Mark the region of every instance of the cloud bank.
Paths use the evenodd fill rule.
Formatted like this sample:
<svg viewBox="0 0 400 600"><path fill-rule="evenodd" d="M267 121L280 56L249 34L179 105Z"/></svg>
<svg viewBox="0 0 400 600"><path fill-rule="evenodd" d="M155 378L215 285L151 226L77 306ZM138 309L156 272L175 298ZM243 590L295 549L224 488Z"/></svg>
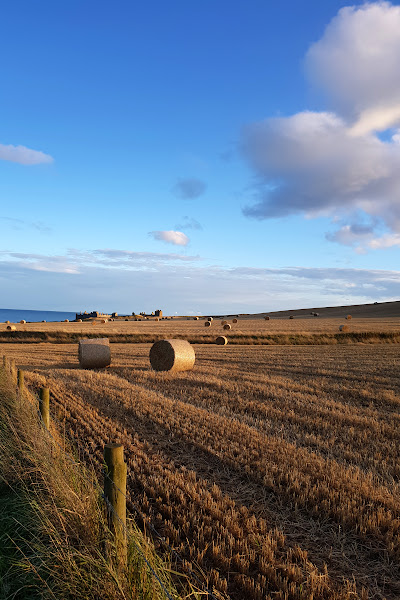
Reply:
<svg viewBox="0 0 400 600"><path fill-rule="evenodd" d="M400 286L400 271L335 268L317 268L289 267L276 269L247 267L231 268L207 264L198 256L183 256L172 253L160 253L138 252L115 249L99 249L89 251L71 250L64 255L49 255L0 252L0 283L3 306L26 308L26 297L31 299L29 308L42 310L56 307L74 311L97 307L102 310L122 312L149 310L160 307L167 313L191 314L255 312L393 300L398 299Z"/></svg>
<svg viewBox="0 0 400 600"><path fill-rule="evenodd" d="M328 235L329 240L357 247L358 251L398 244L396 235L387 235L383 244L379 230L383 226L389 234L400 234L400 79L398 75L400 60L400 7L386 2L376 2L357 7L344 7L327 27L321 39L311 46L305 58L306 73L312 84L322 90L329 109L321 112L305 111L287 117L271 118L248 125L243 131L241 149L257 176L254 192L254 204L243 209L246 216L261 219L300 214L310 218L321 216L332 217L343 222L341 229ZM363 230L363 223L366 219L375 224L368 238Z"/></svg>
<svg viewBox="0 0 400 600"><path fill-rule="evenodd" d="M180 231L168 230L166 231L155 231L149 232L149 235L153 237L156 240L161 241L175 245L182 246L186 246L190 241L187 235Z"/></svg>
<svg viewBox="0 0 400 600"><path fill-rule="evenodd" d="M23 146L4 145L0 143L0 160L10 161L25 165L47 164L52 163L54 159L49 155L37 150L33 150Z"/></svg>

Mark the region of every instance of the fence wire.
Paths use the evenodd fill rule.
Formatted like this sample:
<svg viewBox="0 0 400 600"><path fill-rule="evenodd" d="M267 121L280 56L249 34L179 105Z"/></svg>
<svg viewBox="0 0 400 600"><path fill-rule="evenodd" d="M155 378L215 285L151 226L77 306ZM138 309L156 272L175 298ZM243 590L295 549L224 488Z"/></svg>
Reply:
<svg viewBox="0 0 400 600"><path fill-rule="evenodd" d="M166 540L148 520L140 509L113 481L104 469L102 469L102 475L112 481L115 489L125 497L146 525L152 532L163 544L175 558L180 563L184 565L185 561L175 549L170 546ZM168 600L174 600L149 562L146 558L142 550L135 540L133 536L115 511L112 505L106 497L97 481L96 480L97 487L109 510L117 517L124 529L128 539L130 539L135 547L139 552L150 571L160 586L165 595ZM69 461L75 466L81 468L81 463L77 462L61 445L44 423L40 410L36 408L37 413L42 427L51 439ZM188 569L188 574L207 595L208 600L219 600L197 575L192 569ZM64 424L52 414L51 420L55 421L63 428ZM68 436L71 442L76 446L76 440L68 431ZM18 397L22 393L16 382L16 390ZM11 367L9 373L12 379L14 379ZM87 483L93 485L94 481L90 482L86 479ZM35 403L29 398L32 405ZM32 396L31 392L28 396ZM34 397L39 400L37 396Z"/></svg>

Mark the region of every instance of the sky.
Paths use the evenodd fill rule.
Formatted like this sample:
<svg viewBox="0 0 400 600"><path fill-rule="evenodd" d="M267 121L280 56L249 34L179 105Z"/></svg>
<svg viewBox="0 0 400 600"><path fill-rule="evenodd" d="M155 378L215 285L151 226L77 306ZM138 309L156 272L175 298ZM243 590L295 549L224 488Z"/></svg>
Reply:
<svg viewBox="0 0 400 600"><path fill-rule="evenodd" d="M166 314L229 314L400 300L400 2L344 2L337 0L288 0L280 3L262 0L182 0L139 2L16 0L3 6L0 19L0 308L132 313L160 309Z"/></svg>

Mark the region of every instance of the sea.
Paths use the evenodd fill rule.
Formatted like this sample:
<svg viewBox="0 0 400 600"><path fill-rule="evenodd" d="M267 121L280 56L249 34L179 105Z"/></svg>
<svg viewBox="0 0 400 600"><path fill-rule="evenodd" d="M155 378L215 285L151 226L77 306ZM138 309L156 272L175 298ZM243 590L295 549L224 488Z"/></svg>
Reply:
<svg viewBox="0 0 400 600"><path fill-rule="evenodd" d="M77 313L70 312L52 311L26 310L18 309L0 309L0 322L11 321L9 322L15 323L24 320L28 322L38 322L45 321L50 322L54 321L74 320Z"/></svg>

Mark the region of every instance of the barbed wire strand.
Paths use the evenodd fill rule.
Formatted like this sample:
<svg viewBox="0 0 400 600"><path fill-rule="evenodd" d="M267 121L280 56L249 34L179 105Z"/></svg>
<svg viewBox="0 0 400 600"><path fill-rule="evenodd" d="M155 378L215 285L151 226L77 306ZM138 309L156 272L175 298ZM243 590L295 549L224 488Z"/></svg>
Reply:
<svg viewBox="0 0 400 600"><path fill-rule="evenodd" d="M140 509L135 504L123 491L119 489L103 468L102 474L110 480L118 491L129 501L137 513L148 527L162 542L177 559L180 563L184 564L185 561L175 549L171 547L165 539L147 519ZM70 462L76 466L81 467L81 464L73 459L55 438L45 424L39 409L36 409L42 426L48 434ZM192 569L188 569L189 576L196 580L198 585L207 593L208 598L214 600L218 600L211 590L203 582ZM149 564L144 555L142 550L137 545L132 537L133 542L142 554L145 561L156 578L156 579L160 581L158 577ZM53 415L52 415L51 419L57 421L61 426L65 425ZM101 488L97 481L97 486L103 498L105 498ZM76 443L76 439L69 435L72 442ZM34 403L29 397L30 404L34 404ZM20 390L16 385L18 394ZM89 481L85 478L88 483L94 483ZM120 519L118 515L116 515L118 519ZM123 524L127 532L126 526ZM112 510L114 509L110 504ZM168 595L167 590L164 589Z"/></svg>
<svg viewBox="0 0 400 600"><path fill-rule="evenodd" d="M175 549L170 546L163 535L158 532L151 522L147 520L147 518L137 505L133 502L132 498L119 489L113 481L113 484L118 491L129 501L133 508L147 526L152 532L164 545L180 564L184 564L185 560ZM196 572L189 568L186 573L193 579L197 581L196 582L207 594L211 600L218 600L211 590L200 578L196 573ZM76 438L67 431L70 440L76 445ZM65 425L56 417L52 415L52 419L59 423L62 428ZM102 475L112 481L106 471L102 468Z"/></svg>

